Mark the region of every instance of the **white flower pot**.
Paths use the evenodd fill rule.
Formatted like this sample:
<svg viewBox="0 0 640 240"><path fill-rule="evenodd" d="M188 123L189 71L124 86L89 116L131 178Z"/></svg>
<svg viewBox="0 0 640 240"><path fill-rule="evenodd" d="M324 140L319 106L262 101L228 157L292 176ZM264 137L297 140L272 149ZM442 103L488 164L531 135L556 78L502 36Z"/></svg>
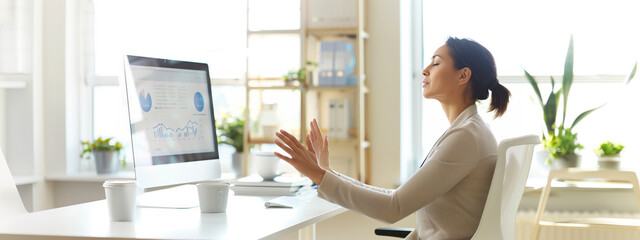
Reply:
<svg viewBox="0 0 640 240"><path fill-rule="evenodd" d="M559 169L576 168L580 166L581 159L581 155L573 154L569 155L567 155L563 157L554 159L551 159L552 165L552 169L557 170Z"/></svg>
<svg viewBox="0 0 640 240"><path fill-rule="evenodd" d="M614 155L610 155L598 156L598 165L600 169L611 169L615 170L619 169L620 163L620 154L616 154Z"/></svg>

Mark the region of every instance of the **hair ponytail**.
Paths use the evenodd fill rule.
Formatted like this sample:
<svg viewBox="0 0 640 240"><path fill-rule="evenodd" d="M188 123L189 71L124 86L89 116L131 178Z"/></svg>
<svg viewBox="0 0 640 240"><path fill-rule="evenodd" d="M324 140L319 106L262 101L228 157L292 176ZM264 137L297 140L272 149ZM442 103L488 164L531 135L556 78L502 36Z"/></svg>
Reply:
<svg viewBox="0 0 640 240"><path fill-rule="evenodd" d="M501 116L506 112L509 101L509 99L511 95L510 91L505 87L499 83L498 82L492 90L491 88L491 101L489 111L495 111L494 116L494 118L497 118Z"/></svg>

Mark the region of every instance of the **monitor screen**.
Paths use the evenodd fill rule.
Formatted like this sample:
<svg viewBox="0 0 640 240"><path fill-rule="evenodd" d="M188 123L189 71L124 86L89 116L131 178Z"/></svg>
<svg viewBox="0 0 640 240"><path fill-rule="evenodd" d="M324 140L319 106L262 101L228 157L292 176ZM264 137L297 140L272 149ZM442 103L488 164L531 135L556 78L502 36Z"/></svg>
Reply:
<svg viewBox="0 0 640 240"><path fill-rule="evenodd" d="M138 185L144 188L207 180L217 178L220 174L214 112L208 66L207 64L136 56L125 56L125 84L130 124L133 158Z"/></svg>

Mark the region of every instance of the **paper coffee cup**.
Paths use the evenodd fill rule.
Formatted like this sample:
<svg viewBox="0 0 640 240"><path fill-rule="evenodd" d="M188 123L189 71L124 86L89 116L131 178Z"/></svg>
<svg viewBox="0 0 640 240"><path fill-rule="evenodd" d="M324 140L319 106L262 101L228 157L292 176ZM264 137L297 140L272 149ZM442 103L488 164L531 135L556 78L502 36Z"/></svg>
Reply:
<svg viewBox="0 0 640 240"><path fill-rule="evenodd" d="M229 192L229 184L222 182L205 182L197 184L199 201L200 205L200 209L202 213L222 213L226 212L227 205Z"/></svg>
<svg viewBox="0 0 640 240"><path fill-rule="evenodd" d="M280 159L276 156L275 156L273 152L260 152L254 154L254 161L256 168L256 172L266 181L270 181L274 179L278 175L279 171L279 165Z"/></svg>
<svg viewBox="0 0 640 240"><path fill-rule="evenodd" d="M112 221L132 221L134 218L136 205L137 191L137 186L135 180L108 180L104 182L103 186L105 190L106 199L108 207L109 215Z"/></svg>

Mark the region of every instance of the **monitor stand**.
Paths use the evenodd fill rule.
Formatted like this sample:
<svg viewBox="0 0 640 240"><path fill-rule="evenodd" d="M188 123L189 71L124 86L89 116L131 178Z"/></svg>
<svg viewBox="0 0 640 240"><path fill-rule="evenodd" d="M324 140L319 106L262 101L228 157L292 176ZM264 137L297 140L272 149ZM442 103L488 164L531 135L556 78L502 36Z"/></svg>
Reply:
<svg viewBox="0 0 640 240"><path fill-rule="evenodd" d="M139 195L137 201L137 207L162 208L174 208L181 209L194 208L199 206L198 192L196 185L188 184L178 186L165 189L147 192Z"/></svg>

